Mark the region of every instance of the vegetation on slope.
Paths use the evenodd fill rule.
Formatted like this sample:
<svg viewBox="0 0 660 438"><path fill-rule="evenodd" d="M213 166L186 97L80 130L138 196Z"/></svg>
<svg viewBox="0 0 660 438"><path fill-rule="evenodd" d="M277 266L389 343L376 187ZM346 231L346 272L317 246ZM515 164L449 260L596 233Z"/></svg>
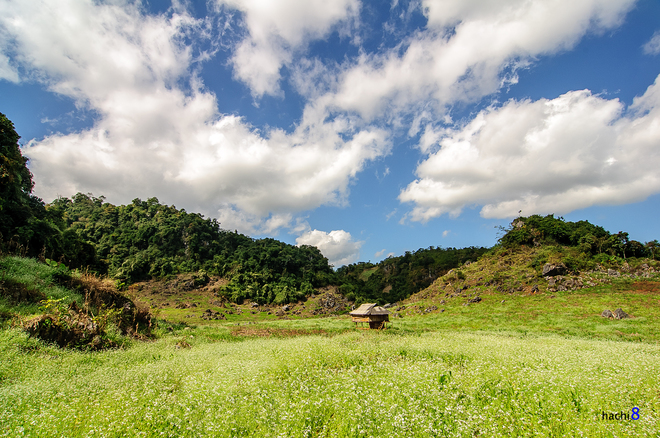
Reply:
<svg viewBox="0 0 660 438"><path fill-rule="evenodd" d="M27 167L27 159L22 156L18 143L19 137L15 130L12 122L8 120L4 114L0 113L0 253L4 250L34 257L38 255L65 260L68 266L77 267L93 265L95 260L94 247L84 241L74 231L66 229L61 217L56 212L46 208L42 200L31 193L33 188L32 175Z"/></svg>
<svg viewBox="0 0 660 438"><path fill-rule="evenodd" d="M543 266L547 263L558 266L564 259L580 257L576 248L546 245L538 247L501 248L483 256L477 261L451 271L439 278L429 287L411 296L392 309L394 325L401 328L431 330L502 330L530 333L640 341L656 343L660 342L660 309L658 301L660 262L648 259L612 260L605 265L596 265L594 270L575 272L567 271L565 275L542 276ZM613 320L601 316L604 310L613 310L621 308L632 317L624 320Z"/></svg>
<svg viewBox="0 0 660 438"><path fill-rule="evenodd" d="M151 278L162 278L182 273L200 272L198 287L208 280L207 275L223 276L230 281L219 293L234 303L247 299L262 303L284 303L296 301L312 293L315 288L325 286L332 278L332 270L327 260L316 247L291 245L272 239L254 239L236 232L221 229L218 221L161 204L154 197L144 201L136 199L129 205L116 206L96 197L79 193L71 199L59 198L49 206L64 218L68 230L72 230L82 239L95 247L99 266L102 271L126 284Z"/></svg>
<svg viewBox="0 0 660 438"><path fill-rule="evenodd" d="M87 350L108 348L126 343L129 338L150 336L152 328L152 316L148 308L137 304L133 300L116 290L113 282L104 281L90 274L70 270L63 265L52 261L49 265L30 258L4 256L0 258L0 328L21 327L31 335L60 346Z"/></svg>
<svg viewBox="0 0 660 438"><path fill-rule="evenodd" d="M459 249L451 248L439 248L429 247L428 249L422 248L413 252L406 252L403 256L391 257L376 264L362 262L341 267L337 271L337 278L340 285L339 289L348 299L360 302L377 302L381 304L392 303L402 300L432 284L434 280L443 275L448 271L470 261L476 261L488 249L472 247Z"/></svg>
<svg viewBox="0 0 660 438"><path fill-rule="evenodd" d="M587 221L570 222L552 215L543 216L533 215L529 217L520 217L514 220L508 229L501 229L505 233L499 240L500 245L506 247L513 247L522 245L531 246L537 246L551 244L574 247L587 256L592 255L596 261L606 261L609 256L616 256L625 259L629 257L639 258L646 257L655 259L657 250L660 246L659 242L655 240L643 244L637 241L629 239L629 233L621 231L613 235L602 227L591 224Z"/></svg>

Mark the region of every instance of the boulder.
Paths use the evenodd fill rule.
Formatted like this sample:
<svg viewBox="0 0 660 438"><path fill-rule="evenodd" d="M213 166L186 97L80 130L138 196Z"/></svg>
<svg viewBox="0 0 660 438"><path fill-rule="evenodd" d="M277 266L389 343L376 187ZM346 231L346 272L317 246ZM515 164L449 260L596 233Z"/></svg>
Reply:
<svg viewBox="0 0 660 438"><path fill-rule="evenodd" d="M475 297L467 301L470 303L477 303L481 301L482 300L481 297L477 296L475 296Z"/></svg>
<svg viewBox="0 0 660 438"><path fill-rule="evenodd" d="M555 265L548 263L546 263L543 268L542 272L542 276L546 277L548 276L565 275L568 270L565 265L560 263Z"/></svg>
<svg viewBox="0 0 660 438"><path fill-rule="evenodd" d="M614 317L613 313L609 310L605 309L601 314L602 317L607 318L612 318Z"/></svg>
<svg viewBox="0 0 660 438"><path fill-rule="evenodd" d="M613 313L613 317L618 320L623 319L630 318L630 316L620 308L617 308Z"/></svg>

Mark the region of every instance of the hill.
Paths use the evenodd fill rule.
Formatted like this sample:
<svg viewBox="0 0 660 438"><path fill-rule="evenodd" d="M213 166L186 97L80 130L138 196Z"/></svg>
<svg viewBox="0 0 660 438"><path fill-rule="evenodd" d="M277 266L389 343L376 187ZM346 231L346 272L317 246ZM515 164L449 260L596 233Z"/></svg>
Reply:
<svg viewBox="0 0 660 438"><path fill-rule="evenodd" d="M327 285L332 278L332 270L327 260L316 247L291 245L272 239L254 239L239 233L222 229L216 220L160 203L155 197L144 201L136 198L131 204L118 206L105 202L103 198L79 193L71 199L61 198L47 206L63 218L68 229L95 248L99 270L126 285L142 280L167 278L180 274L197 272L198 285L206 282L209 275L225 277L227 281L220 292L226 299L239 303L246 299L264 303L288 303L311 294L314 289Z"/></svg>

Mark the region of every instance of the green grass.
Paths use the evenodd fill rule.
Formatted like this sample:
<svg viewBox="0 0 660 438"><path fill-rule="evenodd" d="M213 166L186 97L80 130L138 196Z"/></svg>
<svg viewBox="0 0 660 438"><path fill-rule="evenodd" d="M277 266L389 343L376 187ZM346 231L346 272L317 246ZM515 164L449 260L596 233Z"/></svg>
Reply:
<svg viewBox="0 0 660 438"><path fill-rule="evenodd" d="M660 296L658 292L640 291L628 281L621 281L612 286L534 295L482 293L482 302L463 306L467 299L461 297L445 298L446 304L442 305L435 301L423 300L408 306L403 318L393 319L393 325L403 330L498 330L539 333L549 333L598 339L620 339L658 343L660 339ZM634 318L622 320L610 320L599 316L604 309L614 310L620 307ZM414 306L425 307L433 303L446 312L441 313L437 311L424 316L417 316Z"/></svg>
<svg viewBox="0 0 660 438"><path fill-rule="evenodd" d="M165 436L366 437L398 436L411 437L583 436L588 437L660 436L660 297L657 282L621 280L602 286L570 292L528 294L481 291L482 302L463 307L468 298L433 295L408 303L403 318L392 318L391 328L382 332L354 330L348 316L300 319L275 319L243 312L226 321L161 321L157 341L124 343L122 348L98 352L83 352L59 349L28 336L18 328L0 329L0 436L69 437ZM0 279L17 279L38 289L52 299L72 294L56 284L52 268L26 259L0 259ZM640 409L640 421L603 421L602 413L629 412L634 406ZM600 317L601 310L619 307L635 317L614 322ZM39 310L28 305L22 307L4 303L24 317ZM445 298L444 312L417 313ZM465 267L468 278L480 267ZM524 267L517 275L522 279L529 275Z"/></svg>
<svg viewBox="0 0 660 438"><path fill-rule="evenodd" d="M44 294L48 300L61 300L62 304L67 305L74 301L79 305L83 305L83 299L81 295L58 284L57 279L57 270L34 259L7 256L9 257L0 257L0 282L11 281L21 283ZM0 314L17 314L23 316L28 316L40 313L40 303L14 303L0 295Z"/></svg>
<svg viewBox="0 0 660 438"><path fill-rule="evenodd" d="M14 329L0 332L1 375L0 382L0 436L355 436L592 436L657 436L660 425L659 377L660 373L660 346L647 344L491 333L434 332L400 335L396 333L352 332L333 336L251 339L240 342L210 342L195 330L123 350L89 353L64 351L40 344ZM639 406L641 418L637 421L602 421L602 412L628 411ZM176 349L175 344L184 340L192 347Z"/></svg>

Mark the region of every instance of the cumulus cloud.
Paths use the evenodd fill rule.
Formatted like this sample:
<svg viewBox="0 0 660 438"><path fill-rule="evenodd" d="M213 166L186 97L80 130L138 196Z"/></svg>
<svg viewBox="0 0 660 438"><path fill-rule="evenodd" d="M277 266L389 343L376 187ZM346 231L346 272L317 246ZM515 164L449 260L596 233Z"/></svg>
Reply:
<svg viewBox="0 0 660 438"><path fill-rule="evenodd" d="M350 22L357 18L359 11L359 0L339 0L329 2L325 0L289 0L279 1L247 0L217 0L218 4L237 9L243 13L247 36L237 45L232 60L236 77L247 84L256 98L266 94L278 94L280 90L279 84L281 67L290 64L296 51L303 50L310 41L327 37L339 25L350 26Z"/></svg>
<svg viewBox="0 0 660 438"><path fill-rule="evenodd" d="M532 131L551 116L545 113L548 102L512 102L499 110L489 110L463 130L444 129L451 121L444 109L457 102L477 100L516 80L515 69L524 68L540 56L571 48L585 34L613 28L619 24L634 0L497 0L487 5L477 0L420 1L429 26L409 36L394 49L362 54L355 59L328 66L318 59L301 59L310 41L326 38L334 30L355 29L360 5L358 0L310 1L215 0L223 9L240 11L245 33L229 54L235 76L249 86L254 96L278 94L283 66L288 66L293 85L307 99L300 121L287 131L276 128L257 129L239 116L219 113L217 100L194 72L203 58L194 42L212 35L213 18L195 19L176 6L165 14L146 16L138 1L46 0L0 2L0 79L37 81L99 115L92 127L76 133L54 135L30 143L26 150L35 176L37 194L48 201L58 195L69 196L78 191L105 194L111 202L125 202L135 197L159 196L160 200L220 218L224 226L252 233L272 233L281 228L298 227L298 213L324 205L347 205L350 184L367 163L390 152L390 139L405 120L411 121L410 136L422 132L421 151L430 157L418 167L418 178L399 198L417 204L409 218L422 221L446 212L458 213L468 203L484 203L483 215L498 216L521 196L515 184L509 198L498 195L504 188L485 187L486 194L466 193L481 180L493 180L491 165L466 167L474 151L454 138L469 137L479 151L482 140L479 133L511 113L507 123L522 115ZM617 127L626 125L620 104L580 92L562 96L570 113L590 103L606 114L585 124L586 131L574 135L589 138L609 117ZM491 151L492 159L506 165L508 152ZM616 168L625 160L613 151L607 165ZM432 169L436 162L452 176L449 180ZM655 111L654 107L634 117L639 123ZM528 203L540 202L533 191L524 192ZM451 152L458 161L446 164ZM649 91L641 101L653 101ZM560 135L551 129L547 135Z"/></svg>
<svg viewBox="0 0 660 438"><path fill-rule="evenodd" d="M345 205L349 183L368 161L387 153L390 145L384 130L373 128L359 129L348 117L339 115L328 121L324 112L309 112L295 129L288 133L276 128L258 131L238 116L218 113L216 96L206 90L193 73L192 47L183 41L192 35L203 39L207 23L173 10L168 15L145 16L137 4L126 1L98 4L92 1L65 1L44 0L35 2L11 2L0 5L0 27L14 39L13 47L0 46L0 52L15 50L15 58L29 73L31 79L43 81L52 91L75 99L78 105L94 109L99 115L92 128L70 134L57 134L29 144L26 150L36 182L36 193L48 201L59 195L69 196L79 191L103 194L115 202L125 202L135 197L158 196L161 200L218 217L228 226L242 231L270 233L294 223L293 214L323 205Z"/></svg>
<svg viewBox="0 0 660 438"><path fill-rule="evenodd" d="M569 92L555 99L532 101L509 101L501 107L482 111L462 129L446 130L436 149L417 169L417 178L398 197L403 202L413 202L415 206L407 218L424 222L443 214L458 215L466 205L482 205L481 216L488 218L514 217L520 209L527 214L564 213L594 205L621 204L639 201L660 191L660 176L657 171L660 160L660 75L643 95L636 98L628 110L616 99L610 100L594 95L587 90Z"/></svg>
<svg viewBox="0 0 660 438"><path fill-rule="evenodd" d="M651 39L643 46L644 53L651 55L656 55L660 54L660 31L656 31L653 35Z"/></svg>
<svg viewBox="0 0 660 438"><path fill-rule="evenodd" d="M9 58L1 54L0 55L0 79L4 79L15 83L19 82L19 76L17 71L10 65Z"/></svg>
<svg viewBox="0 0 660 438"><path fill-rule="evenodd" d="M625 14L634 4L634 0L555 0L549 1L503 0L484 2L480 0L423 0L422 8L428 19L428 26L424 31L416 33L394 49L381 54L364 54L353 64L345 68L334 90L319 100L326 106L360 114L366 121L385 116L395 119L403 111L420 112L435 105L436 118L441 118L443 108L454 103L475 101L517 81L516 70L526 67L538 57L572 48L587 32L601 32L619 25Z"/></svg>
<svg viewBox="0 0 660 438"><path fill-rule="evenodd" d="M352 263L358 260L360 249L363 243L362 241L354 241L350 233L343 230L334 230L328 233L314 229L306 232L296 239L296 245L311 245L317 247L325 257L329 259L330 264L336 267Z"/></svg>

